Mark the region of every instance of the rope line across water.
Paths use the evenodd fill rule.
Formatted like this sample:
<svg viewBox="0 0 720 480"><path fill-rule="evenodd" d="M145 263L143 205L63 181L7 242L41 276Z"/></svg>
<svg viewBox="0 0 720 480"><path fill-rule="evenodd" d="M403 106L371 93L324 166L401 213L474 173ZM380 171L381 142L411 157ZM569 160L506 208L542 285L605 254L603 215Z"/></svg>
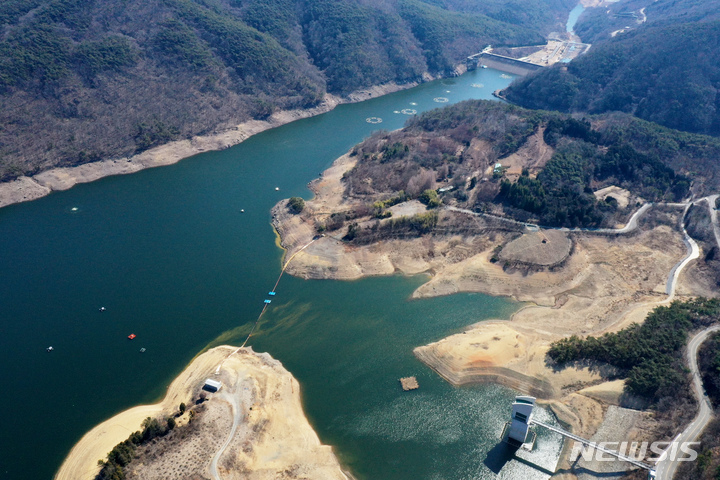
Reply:
<svg viewBox="0 0 720 480"><path fill-rule="evenodd" d="M251 330L242 344L242 345L225 357L216 369L215 374L219 374L221 368L227 359L239 351L244 348L259 324L259 323L269 304L265 303L262 310L259 315ZM317 238L311 241L296 252L287 260L283 266L275 284L271 291L275 292L285 271L296 255L297 255L317 240Z"/></svg>

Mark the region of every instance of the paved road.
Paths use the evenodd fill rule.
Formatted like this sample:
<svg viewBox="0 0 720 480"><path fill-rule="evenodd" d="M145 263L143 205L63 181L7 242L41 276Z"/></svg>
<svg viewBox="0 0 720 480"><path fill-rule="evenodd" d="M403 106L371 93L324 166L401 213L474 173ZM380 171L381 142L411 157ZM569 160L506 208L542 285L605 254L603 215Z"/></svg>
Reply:
<svg viewBox="0 0 720 480"><path fill-rule="evenodd" d="M699 348L711 333L715 332L720 330L720 325L717 325L704 330L692 337L688 344L687 353L687 361L691 371L693 388L699 405L699 411L695 418L675 440L677 442L688 442L695 441L698 436L707 425L712 417L712 407L702 385L702 381L697 363L697 357ZM656 470L656 478L659 480L672 480L678 467L679 462L668 459L658 463Z"/></svg>
<svg viewBox="0 0 720 480"><path fill-rule="evenodd" d="M605 228L577 228L555 227L541 226L496 215L476 212L471 210L450 206L445 207L446 210L468 214L474 216L496 219L504 222L529 228L533 228L552 229L567 232L583 232L613 234L624 234L632 232L637 228L639 218L654 205L651 203L646 203L633 214L626 225L622 228L617 229ZM683 204L667 204L673 206L685 206L689 204L681 203Z"/></svg>
<svg viewBox="0 0 720 480"><path fill-rule="evenodd" d="M691 261L699 257L699 249L698 245L687 232L684 225L684 219L690 207L689 203L685 208L683 215L682 231L684 235L684 239L683 240L688 249L688 255L673 267L668 278L666 289L666 294L668 295L668 299L664 303L670 303L674 298L677 281L682 270Z"/></svg>

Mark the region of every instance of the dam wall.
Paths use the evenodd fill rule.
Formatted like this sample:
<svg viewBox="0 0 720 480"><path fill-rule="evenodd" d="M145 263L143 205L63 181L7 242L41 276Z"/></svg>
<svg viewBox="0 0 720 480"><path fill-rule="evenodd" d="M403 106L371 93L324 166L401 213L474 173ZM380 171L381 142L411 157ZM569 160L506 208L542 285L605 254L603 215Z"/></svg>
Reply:
<svg viewBox="0 0 720 480"><path fill-rule="evenodd" d="M524 76L541 69L545 68L543 66L508 57L503 56L487 52L484 52L467 58L468 70L476 69L480 64L485 66L512 74Z"/></svg>

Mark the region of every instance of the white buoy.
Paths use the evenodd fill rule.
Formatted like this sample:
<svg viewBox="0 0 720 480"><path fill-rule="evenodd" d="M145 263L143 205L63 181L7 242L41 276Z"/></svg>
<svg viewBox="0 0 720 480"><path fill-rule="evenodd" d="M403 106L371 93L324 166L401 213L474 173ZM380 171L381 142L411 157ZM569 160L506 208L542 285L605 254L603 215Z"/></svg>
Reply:
<svg viewBox="0 0 720 480"><path fill-rule="evenodd" d="M278 191L280 190L279 187L276 187L275 190Z"/></svg>
<svg viewBox="0 0 720 480"><path fill-rule="evenodd" d="M72 206L71 211L77 211L78 209L78 207L73 207Z"/></svg>
<svg viewBox="0 0 720 480"><path fill-rule="evenodd" d="M106 311L106 307L102 306L104 307L100 307L99 310L99 311L104 312L102 311Z"/></svg>
<svg viewBox="0 0 720 480"><path fill-rule="evenodd" d="M244 213L246 211L243 209L241 209L241 213Z"/></svg>

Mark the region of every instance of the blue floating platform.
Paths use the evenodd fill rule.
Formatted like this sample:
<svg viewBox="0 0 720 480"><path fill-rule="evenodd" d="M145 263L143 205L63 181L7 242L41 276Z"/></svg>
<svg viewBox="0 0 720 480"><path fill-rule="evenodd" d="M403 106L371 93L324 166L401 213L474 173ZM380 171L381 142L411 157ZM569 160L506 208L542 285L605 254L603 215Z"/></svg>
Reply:
<svg viewBox="0 0 720 480"><path fill-rule="evenodd" d="M267 299L263 301L265 302L264 303L266 304L270 304L271 302L271 300Z"/></svg>
<svg viewBox="0 0 720 480"><path fill-rule="evenodd" d="M273 296L277 295L276 294L276 292L272 291L268 293L268 295Z"/></svg>

